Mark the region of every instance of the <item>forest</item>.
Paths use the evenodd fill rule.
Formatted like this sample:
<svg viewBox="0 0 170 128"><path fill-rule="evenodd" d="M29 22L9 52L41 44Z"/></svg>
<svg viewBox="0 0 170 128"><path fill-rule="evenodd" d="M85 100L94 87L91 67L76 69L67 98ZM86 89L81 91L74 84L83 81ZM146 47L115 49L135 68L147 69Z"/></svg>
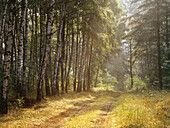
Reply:
<svg viewBox="0 0 170 128"><path fill-rule="evenodd" d="M170 0L0 0L0 128L32 128L36 127L42 128L46 127L53 128L157 128L170 128Z"/></svg>

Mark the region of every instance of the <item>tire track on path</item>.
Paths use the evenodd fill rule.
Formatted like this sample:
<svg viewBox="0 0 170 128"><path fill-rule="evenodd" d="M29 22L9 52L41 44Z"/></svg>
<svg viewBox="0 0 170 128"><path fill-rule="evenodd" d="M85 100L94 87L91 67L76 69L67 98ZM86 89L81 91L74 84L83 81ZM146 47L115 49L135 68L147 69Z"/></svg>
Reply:
<svg viewBox="0 0 170 128"><path fill-rule="evenodd" d="M62 127L62 125L66 122L64 121L69 120L77 115L81 115L79 114L86 109L90 108L88 107L91 103L95 102L96 99L100 97L101 96L97 96L97 97L90 98L86 98L86 100L83 100L77 101L70 106L72 107L70 107L57 115L45 120L43 123L37 126L35 124L34 128L58 128Z"/></svg>

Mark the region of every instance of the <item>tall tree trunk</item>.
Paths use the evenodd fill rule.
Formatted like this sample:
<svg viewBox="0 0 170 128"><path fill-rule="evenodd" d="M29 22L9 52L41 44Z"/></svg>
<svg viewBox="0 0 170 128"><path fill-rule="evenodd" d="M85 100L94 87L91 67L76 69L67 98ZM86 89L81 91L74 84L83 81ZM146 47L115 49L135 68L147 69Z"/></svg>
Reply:
<svg viewBox="0 0 170 128"><path fill-rule="evenodd" d="M18 60L17 75L17 92L19 97L23 96L22 95L21 88L22 90L22 81L21 76L22 78L22 73L21 69L22 65L21 66L22 62L22 56L23 58L22 54L23 50L22 51L23 47L23 36L24 32L23 29L24 31L25 21L26 16L27 4L27 0L22 0L23 5L22 6L22 16L20 30L20 35L19 40L20 38L18 45Z"/></svg>
<svg viewBox="0 0 170 128"><path fill-rule="evenodd" d="M41 101L43 98L43 83L45 75L46 67L47 69L47 64L49 60L50 49L51 41L51 34L53 22L54 12L54 7L55 1L53 0L50 1L49 13L49 17L47 23L47 36L46 47L46 51L43 62L41 72L39 76L38 82L37 93L37 101Z"/></svg>
<svg viewBox="0 0 170 128"><path fill-rule="evenodd" d="M13 46L15 54L14 53L15 63L14 61L15 65L14 69L15 67L14 78L14 84L16 90L17 87L17 48L16 43L18 38L15 37L17 37L18 29L18 18L19 14L18 13L20 12L17 13L14 11L15 17L14 31L13 36ZM14 9L15 11L16 9L16 0L15 1L14 5Z"/></svg>
<svg viewBox="0 0 170 128"><path fill-rule="evenodd" d="M82 51L81 55L80 66L78 77L78 84L77 91L80 92L81 92L82 88L82 77L83 69L84 61L84 57L85 43L85 35L83 31L83 39L82 44L82 48L81 53Z"/></svg>
<svg viewBox="0 0 170 128"><path fill-rule="evenodd" d="M76 48L76 58L75 71L74 79L74 83L73 88L74 86L74 91L76 91L77 75L79 64L78 60L79 56L79 14L77 14L77 35Z"/></svg>
<svg viewBox="0 0 170 128"><path fill-rule="evenodd" d="M66 77L66 85L65 90L67 94L68 90L68 89L70 77L71 64L72 62L73 54L74 50L73 52L74 44L74 22L72 19L72 39L71 52L69 62L68 69Z"/></svg>
<svg viewBox="0 0 170 128"><path fill-rule="evenodd" d="M54 78L52 88L52 95L55 95L57 93L59 96L59 73L60 73L59 69L61 68L59 68L60 64L59 66L60 60L60 56L61 44L62 34L63 22L64 12L65 11L61 10L60 17L60 25L58 30L57 41L58 41L57 44L56 57L55 57L56 59L54 73ZM57 27L57 23L56 24L56 29ZM55 21L57 22L57 20Z"/></svg>
<svg viewBox="0 0 170 128"><path fill-rule="evenodd" d="M160 13L159 15L160 11L159 5L160 6L159 0L157 0L157 42L158 56L158 70L159 82L159 86L161 90L163 89L162 80L162 73L161 64L162 66L161 61L161 50L160 35Z"/></svg>
<svg viewBox="0 0 170 128"><path fill-rule="evenodd" d="M61 11L64 11L64 12L62 12L60 13L64 13L63 21L62 36L62 44L61 59L61 92L63 95L64 91L64 82L65 78L64 80L65 75L64 77L65 73L65 68L64 70L65 66L65 62L64 64L65 60L64 62L65 59L65 6L66 6L64 3L63 8L63 10Z"/></svg>
<svg viewBox="0 0 170 128"><path fill-rule="evenodd" d="M97 72L95 82L95 86L93 87L97 87L97 84L99 72L100 69L98 65Z"/></svg>
<svg viewBox="0 0 170 128"><path fill-rule="evenodd" d="M34 68L35 68L34 70L35 70L35 74L37 74L38 73L38 69L40 69L38 68L38 52L37 49L38 49L38 17L37 14L38 12L37 12L37 8L35 8L35 42L34 43L35 43L34 52L35 55L34 55L35 59L34 59L35 61L34 61L35 62L34 65L36 66ZM36 77L35 77L36 80ZM36 76L36 75L35 75Z"/></svg>
<svg viewBox="0 0 170 128"><path fill-rule="evenodd" d="M41 69L41 66L43 57L44 49L44 41L45 43L44 39L45 40L43 35L45 34L44 29L45 29L44 26L43 22L45 17L43 13L43 6L42 8L43 4L42 2L40 5L40 47L39 51L40 49L39 54L40 57L39 62L39 73Z"/></svg>
<svg viewBox="0 0 170 128"><path fill-rule="evenodd" d="M89 59L88 72L88 81L87 90L89 91L91 86L90 86L92 78L91 77L91 69L92 55L93 43L93 39L90 46L90 55Z"/></svg>
<svg viewBox="0 0 170 128"><path fill-rule="evenodd" d="M169 10L168 11L169 8L168 3L170 2L167 2L166 9L166 44L168 49L169 47L169 29L168 22L168 18L169 14L168 16Z"/></svg>
<svg viewBox="0 0 170 128"><path fill-rule="evenodd" d="M28 9L26 9L26 17L25 32L25 37L24 35L25 39L24 37L23 51L23 75L22 82L23 80L22 85L22 96L25 97L26 97L26 74L27 60L27 49L28 43L27 45L28 39Z"/></svg>
<svg viewBox="0 0 170 128"><path fill-rule="evenodd" d="M130 45L129 43L130 51L130 70L131 84L131 90L133 87L133 66L132 62L133 64L132 59L132 40L130 40Z"/></svg>
<svg viewBox="0 0 170 128"><path fill-rule="evenodd" d="M47 66L45 76L45 85L46 95L47 97L50 96L50 91L49 78L49 74L48 76L49 71L48 67L50 66ZM49 64L48 63L48 65L49 65Z"/></svg>
<svg viewBox="0 0 170 128"><path fill-rule="evenodd" d="M8 1L10 0L6 0L5 6L3 12L2 22L1 26L0 39L0 72L2 70L3 66L2 60L3 62L2 57L2 48L3 44L2 46L3 39L2 38L4 33L6 20L6 16L8 5Z"/></svg>
<svg viewBox="0 0 170 128"><path fill-rule="evenodd" d="M67 72L68 66L69 56L70 42L70 34L69 25L69 21L67 21L67 25L66 36L66 43L65 56L65 79L67 82L66 78L67 80ZM67 90L66 88L65 91Z"/></svg>
<svg viewBox="0 0 170 128"><path fill-rule="evenodd" d="M32 69L32 54L33 50L34 36L34 16L32 11L32 19L31 17L32 23L32 28L31 33L32 33L31 37L31 41L30 54L29 63L29 67L28 80L28 90L29 92L31 87L31 83ZM30 10L30 14L31 16L31 12Z"/></svg>
<svg viewBox="0 0 170 128"><path fill-rule="evenodd" d="M87 79L88 81L87 75L88 71L87 73L88 65L89 60L88 62L89 58L89 42L90 38L88 35L86 43L86 50L85 48L86 54L85 53L84 64L85 62L84 67L84 76L83 87L83 91L86 91Z"/></svg>
<svg viewBox="0 0 170 128"><path fill-rule="evenodd" d="M8 40L5 44L5 51L4 62L3 79L2 97L2 99L0 101L0 107L1 105L0 113L5 114L9 113L8 112L8 83L10 68L9 70L10 66L10 63L11 51L13 39L13 19L12 21L13 17L12 19L13 15L13 7L14 9L13 2L16 0L11 0L11 6L9 18L8 31Z"/></svg>

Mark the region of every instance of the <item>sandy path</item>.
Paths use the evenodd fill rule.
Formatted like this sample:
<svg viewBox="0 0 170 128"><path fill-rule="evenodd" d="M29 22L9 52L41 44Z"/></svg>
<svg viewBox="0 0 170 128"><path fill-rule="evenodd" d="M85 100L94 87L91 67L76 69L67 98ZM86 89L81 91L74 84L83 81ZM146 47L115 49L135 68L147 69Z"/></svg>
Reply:
<svg viewBox="0 0 170 128"><path fill-rule="evenodd" d="M86 113L86 112L95 110L96 109L100 110L102 112L98 115L97 115L96 119L91 120L90 123L91 121L94 125L92 126L98 128L102 128L106 127L104 125L109 121L108 116L114 107L114 103L117 101L115 100L110 99L108 103L100 101L101 102L97 102L97 100L103 96L99 95L98 96L89 98L81 99L83 100L73 101L71 103L72 105L68 108L61 112L57 115L45 120L44 122L37 126L33 126L36 128L62 128L64 124L66 126L63 127L68 127L65 124L67 123L65 122L72 120L72 118L82 115L82 113ZM99 105L97 104L100 103ZM77 123L79 123L78 121Z"/></svg>

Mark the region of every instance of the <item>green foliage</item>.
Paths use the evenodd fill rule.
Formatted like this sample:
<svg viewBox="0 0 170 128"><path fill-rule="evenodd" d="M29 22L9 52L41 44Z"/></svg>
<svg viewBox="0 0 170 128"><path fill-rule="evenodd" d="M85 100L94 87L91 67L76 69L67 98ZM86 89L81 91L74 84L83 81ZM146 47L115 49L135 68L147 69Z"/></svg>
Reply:
<svg viewBox="0 0 170 128"><path fill-rule="evenodd" d="M24 101L23 97L19 98L18 98L14 100L11 100L11 102L9 102L9 109L14 110L12 109L17 110L21 110L21 108L23 108Z"/></svg>
<svg viewBox="0 0 170 128"><path fill-rule="evenodd" d="M133 79L134 85L134 89L139 88L147 87L145 86L148 84L139 77L135 76ZM131 88L131 79L129 76L124 83L126 88L129 89Z"/></svg>
<svg viewBox="0 0 170 128"><path fill-rule="evenodd" d="M99 78L99 84L98 82L97 87L98 87L106 89L113 89L116 87L114 86L118 84L117 78L116 80L116 77L111 76L108 72L101 74Z"/></svg>

